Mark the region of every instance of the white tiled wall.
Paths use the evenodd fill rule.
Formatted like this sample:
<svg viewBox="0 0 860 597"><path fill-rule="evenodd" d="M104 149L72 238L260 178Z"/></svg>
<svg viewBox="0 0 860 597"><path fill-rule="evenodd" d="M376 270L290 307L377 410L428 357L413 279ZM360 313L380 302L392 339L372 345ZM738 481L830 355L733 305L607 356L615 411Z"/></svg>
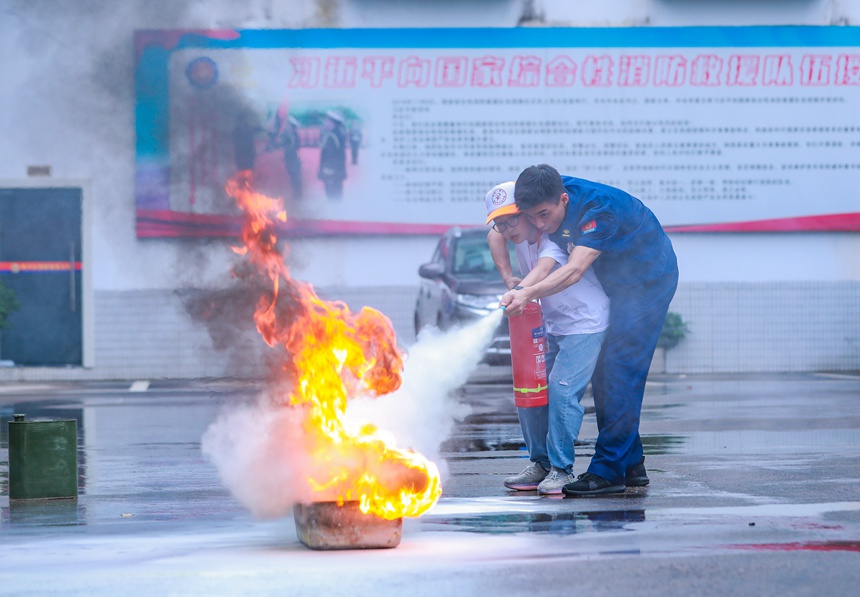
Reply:
<svg viewBox="0 0 860 597"><path fill-rule="evenodd" d="M268 369L267 357L274 358L274 352L260 338L249 315L244 321L238 316L229 322L229 328L220 338L228 337L228 348L216 349L206 326L191 319L184 306L184 295L170 290L96 292L96 366L94 371L77 373L86 377L133 379L141 378L256 377L265 375ZM366 305L378 309L390 318L401 343L408 345L414 340L412 317L417 287L398 287L318 290L320 298L345 301L353 310ZM220 325L223 333L224 321Z"/></svg>
<svg viewBox="0 0 860 597"><path fill-rule="evenodd" d="M185 312L178 296L170 290L144 290L146 291L96 292L96 369L106 372L109 377L136 378L163 377L220 377L225 375L226 356L213 350L211 341L204 327L192 321Z"/></svg>
<svg viewBox="0 0 860 597"><path fill-rule="evenodd" d="M680 313L692 332L678 345L666 352L666 368L669 373L694 372L755 372L860 370L860 282L783 282L777 283L689 283L680 285L670 310Z"/></svg>
<svg viewBox="0 0 860 597"><path fill-rule="evenodd" d="M860 282L787 282L783 283L687 283L680 286L670 310L680 313L690 328L689 335L666 353L666 372L673 373L822 371L860 371ZM261 341L251 321L232 320L227 350L216 350L206 327L190 319L183 305L183 296L171 290L101 291L95 292L96 364L94 369L56 368L0 368L0 381L27 380L238 377L253 378L265 375L271 350ZM385 313L392 321L400 343L407 346L414 341L413 314L417 288L410 285L368 288L331 288L318 291L322 298L344 300L353 310L367 304Z"/></svg>

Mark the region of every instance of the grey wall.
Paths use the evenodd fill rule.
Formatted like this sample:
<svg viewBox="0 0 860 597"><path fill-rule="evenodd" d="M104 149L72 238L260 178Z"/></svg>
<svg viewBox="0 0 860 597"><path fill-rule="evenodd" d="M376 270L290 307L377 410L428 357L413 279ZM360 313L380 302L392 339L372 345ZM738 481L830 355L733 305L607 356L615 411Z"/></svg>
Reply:
<svg viewBox="0 0 860 597"><path fill-rule="evenodd" d="M860 282L813 282L717 283L681 283L671 309L682 314L690 329L690 334L666 354L666 369L668 373L723 372L837 371L860 370Z"/></svg>
<svg viewBox="0 0 860 597"><path fill-rule="evenodd" d="M666 354L667 373L771 372L782 371L855 371L860 369L860 282L772 282L764 283L681 283L671 309L682 314L690 329L690 334ZM231 325L219 330L223 335L212 337L204 324L192 320L187 309L189 291L151 290L143 291L101 291L96 293L96 367L92 369L40 368L0 368L0 381L78 379L135 379L225 377L255 378L266 374L269 350L256 334L249 313L229 318ZM345 301L354 310L366 305L379 309L391 319L400 342L406 347L414 341L412 317L418 286L391 286L319 289L320 297Z"/></svg>

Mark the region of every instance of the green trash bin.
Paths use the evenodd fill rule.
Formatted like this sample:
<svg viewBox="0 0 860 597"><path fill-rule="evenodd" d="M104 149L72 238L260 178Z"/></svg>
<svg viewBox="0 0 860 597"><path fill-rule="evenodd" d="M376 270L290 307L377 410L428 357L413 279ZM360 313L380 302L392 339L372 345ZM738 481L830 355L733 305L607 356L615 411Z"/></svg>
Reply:
<svg viewBox="0 0 860 597"><path fill-rule="evenodd" d="M77 437L77 420L26 421L24 415L16 414L8 424L9 478L9 496L11 500L41 499L50 498L76 498L78 494Z"/></svg>

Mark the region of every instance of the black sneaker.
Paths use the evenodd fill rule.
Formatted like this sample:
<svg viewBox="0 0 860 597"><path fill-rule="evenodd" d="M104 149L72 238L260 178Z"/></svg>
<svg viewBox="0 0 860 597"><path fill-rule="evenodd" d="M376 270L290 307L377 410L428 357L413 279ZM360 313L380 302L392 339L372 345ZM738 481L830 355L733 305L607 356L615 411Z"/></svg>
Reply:
<svg viewBox="0 0 860 597"><path fill-rule="evenodd" d="M614 485L606 479L591 473L587 472L580 475L577 480L572 483L563 486L562 491L566 496L587 496L618 493L623 493L626 489L624 485Z"/></svg>
<svg viewBox="0 0 860 597"><path fill-rule="evenodd" d="M628 487L638 487L647 486L650 482L644 464L644 460L633 467L627 470L625 478L625 485Z"/></svg>

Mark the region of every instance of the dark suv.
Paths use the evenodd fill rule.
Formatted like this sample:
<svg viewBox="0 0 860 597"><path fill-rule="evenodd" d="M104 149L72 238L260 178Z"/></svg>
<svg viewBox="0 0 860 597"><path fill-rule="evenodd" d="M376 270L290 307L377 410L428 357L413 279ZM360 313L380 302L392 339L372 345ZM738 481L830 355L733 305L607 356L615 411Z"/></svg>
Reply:
<svg viewBox="0 0 860 597"><path fill-rule="evenodd" d="M421 265L418 272L422 279L415 310L414 320L416 335L423 327L428 325L446 329L458 323L470 321L486 315L499 307L499 300L507 289L494 265L487 242L487 229L462 229L455 227L450 229L441 237L430 262ZM492 364L510 364L510 344L507 317L503 319L485 356L485 361ZM512 253L512 263L517 263Z"/></svg>

